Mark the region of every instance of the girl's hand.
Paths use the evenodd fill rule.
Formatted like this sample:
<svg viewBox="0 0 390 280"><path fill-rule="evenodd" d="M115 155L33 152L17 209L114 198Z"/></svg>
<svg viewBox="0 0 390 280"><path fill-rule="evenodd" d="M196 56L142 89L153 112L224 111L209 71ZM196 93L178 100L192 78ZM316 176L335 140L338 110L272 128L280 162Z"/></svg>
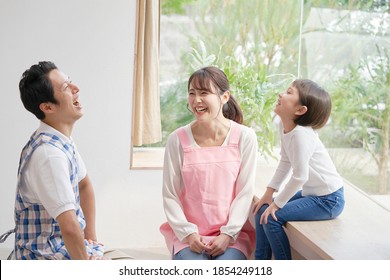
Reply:
<svg viewBox="0 0 390 280"><path fill-rule="evenodd" d="M210 247L206 245L203 241L202 237L197 233L192 233L184 239L185 242L189 244L189 246L190 250L199 254L210 249Z"/></svg>
<svg viewBox="0 0 390 280"><path fill-rule="evenodd" d="M218 256L224 253L229 245L229 244L233 242L233 238L230 236L222 233L211 242L208 245L210 249L205 251L210 255L213 256Z"/></svg>
<svg viewBox="0 0 390 280"><path fill-rule="evenodd" d="M264 212L261 216L260 219L260 224L267 224L268 222L268 216L271 215L276 222L277 220L275 213L276 211L280 209L273 201L269 206Z"/></svg>
<svg viewBox="0 0 390 280"><path fill-rule="evenodd" d="M271 188L268 187L262 197L257 201L253 203L252 207L252 211L253 215L257 215L256 214L263 205L266 204L271 205L273 201L273 194L275 190Z"/></svg>

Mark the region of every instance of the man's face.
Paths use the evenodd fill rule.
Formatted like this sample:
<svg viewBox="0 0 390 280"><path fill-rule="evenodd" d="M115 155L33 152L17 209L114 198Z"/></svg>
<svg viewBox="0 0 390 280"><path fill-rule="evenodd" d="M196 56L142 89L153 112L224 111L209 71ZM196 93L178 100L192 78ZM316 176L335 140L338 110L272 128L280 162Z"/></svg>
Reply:
<svg viewBox="0 0 390 280"><path fill-rule="evenodd" d="M79 101L79 88L74 84L70 80L68 76L56 69L49 72L49 78L52 84L54 92L54 98L57 100L58 104L53 104L55 109L55 118L57 121L64 122L72 124L82 116L83 114L81 103Z"/></svg>

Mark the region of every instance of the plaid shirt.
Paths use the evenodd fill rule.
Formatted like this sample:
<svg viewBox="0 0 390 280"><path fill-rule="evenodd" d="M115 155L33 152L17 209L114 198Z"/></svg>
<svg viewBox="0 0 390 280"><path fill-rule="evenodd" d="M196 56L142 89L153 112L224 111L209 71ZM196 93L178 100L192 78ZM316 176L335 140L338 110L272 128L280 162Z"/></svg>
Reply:
<svg viewBox="0 0 390 280"><path fill-rule="evenodd" d="M35 149L42 144L49 144L61 150L67 157L69 161L69 169L70 179L75 197L76 205L76 216L83 231L85 227L85 219L80 204L80 200L78 184L78 165L73 142L69 143L65 143L56 135L43 132L38 134L36 131L30 139L22 151L19 164L15 209L15 259L70 259L70 255L66 249L64 243L58 222L51 216L41 204L31 203L23 199L23 195L20 191L21 175L27 163ZM90 245L85 241L87 253L99 256L103 255L103 249L98 245Z"/></svg>

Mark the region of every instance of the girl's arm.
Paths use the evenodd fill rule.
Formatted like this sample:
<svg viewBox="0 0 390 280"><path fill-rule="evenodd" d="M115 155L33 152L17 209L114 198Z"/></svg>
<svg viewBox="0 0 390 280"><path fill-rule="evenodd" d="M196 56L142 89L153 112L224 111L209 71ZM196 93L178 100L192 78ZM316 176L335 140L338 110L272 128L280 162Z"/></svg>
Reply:
<svg viewBox="0 0 390 280"><path fill-rule="evenodd" d="M282 191L275 197L274 202L280 209L288 202L291 197L295 195L297 191L301 189L309 177L309 163L314 151L315 144L316 142L310 136L310 135L301 130L297 130L292 137L290 142L288 146L289 151L288 151L292 169L292 174L289 180L286 184Z"/></svg>
<svg viewBox="0 0 390 280"><path fill-rule="evenodd" d="M280 158L277 168L271 180L267 186L276 190L274 191L278 191L290 172L291 168L291 164L286 152L285 148L285 144L282 139L281 143ZM284 128L283 127L282 122L280 122L279 129L281 137L283 136L283 132Z"/></svg>

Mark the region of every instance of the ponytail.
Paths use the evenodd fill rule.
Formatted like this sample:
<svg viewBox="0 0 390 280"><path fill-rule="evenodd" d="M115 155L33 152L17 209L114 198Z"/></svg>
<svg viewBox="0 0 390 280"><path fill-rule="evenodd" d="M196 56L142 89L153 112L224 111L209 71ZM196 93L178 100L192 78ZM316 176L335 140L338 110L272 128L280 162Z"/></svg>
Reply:
<svg viewBox="0 0 390 280"><path fill-rule="evenodd" d="M233 95L230 95L230 98L228 102L223 105L223 116L240 124L244 123L243 122L243 114L241 109L235 98L234 99Z"/></svg>

